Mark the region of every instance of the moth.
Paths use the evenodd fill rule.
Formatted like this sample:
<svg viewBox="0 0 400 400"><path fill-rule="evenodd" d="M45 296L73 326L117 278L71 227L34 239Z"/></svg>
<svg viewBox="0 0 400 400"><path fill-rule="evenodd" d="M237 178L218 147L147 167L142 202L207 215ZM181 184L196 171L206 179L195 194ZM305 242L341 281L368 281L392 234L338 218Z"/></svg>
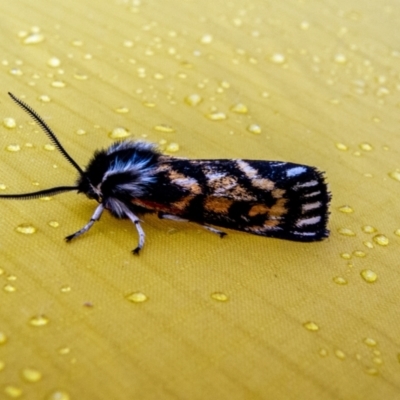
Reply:
<svg viewBox="0 0 400 400"><path fill-rule="evenodd" d="M75 190L98 203L90 220L83 228L65 238L67 242L80 236L89 230L95 222L99 220L104 210L108 210L116 218L130 220L135 225L138 235L138 243L133 253L138 254L145 244L145 236L139 216L148 213L157 213L160 218L197 223L222 237L227 233L214 227L228 228L258 235L303 242L319 241L329 236L327 226L329 210L330 195L322 172L311 166L279 161L265 161L234 159L194 159L176 158L161 154L152 143L128 140L114 143L106 149L96 151L86 167L82 169L63 147L54 133L43 119L27 104L9 93L12 99L36 121L59 151L78 172L79 176L74 186L60 186L29 193L0 195L3 199L33 199Z"/></svg>

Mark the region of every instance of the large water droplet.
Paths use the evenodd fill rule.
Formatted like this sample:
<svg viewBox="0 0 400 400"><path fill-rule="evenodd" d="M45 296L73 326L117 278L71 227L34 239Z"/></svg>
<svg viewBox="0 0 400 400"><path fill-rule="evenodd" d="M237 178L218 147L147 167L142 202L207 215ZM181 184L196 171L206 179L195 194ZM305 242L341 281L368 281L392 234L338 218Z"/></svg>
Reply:
<svg viewBox="0 0 400 400"><path fill-rule="evenodd" d="M144 293L140 292L135 292L125 297L130 301L136 303L140 303L144 302L148 300L148 298Z"/></svg>
<svg viewBox="0 0 400 400"><path fill-rule="evenodd" d="M374 283L378 278L377 274L373 271L369 269L365 269L360 272L361 277L367 282L370 283Z"/></svg>
<svg viewBox="0 0 400 400"><path fill-rule="evenodd" d="M24 223L25 224L21 224L16 227L16 231L23 234L29 235L33 234L38 231L37 230L34 226L30 224Z"/></svg>

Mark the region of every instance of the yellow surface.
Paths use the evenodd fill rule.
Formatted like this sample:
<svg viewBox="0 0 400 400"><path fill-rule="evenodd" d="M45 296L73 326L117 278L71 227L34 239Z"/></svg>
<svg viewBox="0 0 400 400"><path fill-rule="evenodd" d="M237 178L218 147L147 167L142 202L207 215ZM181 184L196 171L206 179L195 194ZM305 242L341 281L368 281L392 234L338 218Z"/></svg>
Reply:
<svg viewBox="0 0 400 400"><path fill-rule="evenodd" d="M71 192L49 200L1 201L0 328L0 398L63 399L400 399L399 243L400 215L399 72L398 1L294 1L239 0L27 1L1 2L1 118L15 118L0 124L1 156L0 188L4 194L72 184L77 174L58 152L44 147L50 141L7 96L7 90L24 99L46 119L73 157L84 166L96 148L111 144L110 132L122 126L135 138L146 138L184 157L278 159L318 166L326 171L333 197L329 239L321 243L301 244L232 232L223 240L197 227L145 217L146 247L138 259L129 254L138 241L132 224L105 216L83 237L68 246L62 238L80 228L89 218L96 204Z"/></svg>

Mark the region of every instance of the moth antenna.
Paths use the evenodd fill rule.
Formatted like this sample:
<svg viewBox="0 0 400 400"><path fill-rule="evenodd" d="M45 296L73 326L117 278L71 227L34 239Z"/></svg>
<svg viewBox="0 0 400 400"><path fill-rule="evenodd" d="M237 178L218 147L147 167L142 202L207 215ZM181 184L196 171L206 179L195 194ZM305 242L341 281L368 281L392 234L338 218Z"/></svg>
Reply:
<svg viewBox="0 0 400 400"><path fill-rule="evenodd" d="M42 190L40 191L28 193L18 194L4 194L0 195L0 198L14 199L18 199L22 200L27 199L32 199L58 194L63 192L76 190L79 188L76 186L59 186L61 187L56 187Z"/></svg>
<svg viewBox="0 0 400 400"><path fill-rule="evenodd" d="M46 134L61 153L74 167L80 174L80 175L84 175L84 171L81 168L66 151L61 144L54 133L44 120L40 117L38 113L35 111L28 105L24 102L13 95L12 93L8 92L9 96L24 110L35 120Z"/></svg>

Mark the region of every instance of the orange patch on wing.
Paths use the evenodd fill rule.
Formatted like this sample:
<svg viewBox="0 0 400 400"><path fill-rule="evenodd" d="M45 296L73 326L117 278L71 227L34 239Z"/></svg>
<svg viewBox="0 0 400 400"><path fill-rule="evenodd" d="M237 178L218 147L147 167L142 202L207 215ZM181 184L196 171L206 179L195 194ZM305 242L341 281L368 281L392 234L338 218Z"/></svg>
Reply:
<svg viewBox="0 0 400 400"><path fill-rule="evenodd" d="M217 214L223 214L228 213L230 206L235 202L232 200L230 200L226 198L220 197L221 198L215 197L208 197L207 199L206 197L204 204L204 208L208 211L213 212Z"/></svg>
<svg viewBox="0 0 400 400"><path fill-rule="evenodd" d="M272 193L271 193L273 197L277 199L281 198L285 195L286 191L287 190L281 189L276 189L272 190Z"/></svg>
<svg viewBox="0 0 400 400"><path fill-rule="evenodd" d="M270 208L265 205L261 204L257 204L253 206L252 206L248 213L249 216L252 217L257 216L255 215L265 214L269 212L270 210Z"/></svg>
<svg viewBox="0 0 400 400"><path fill-rule="evenodd" d="M197 196L193 195L188 195L173 203L171 203L171 207L174 209L178 210L178 211L174 213L180 213L180 212L185 210L189 205L193 198Z"/></svg>

